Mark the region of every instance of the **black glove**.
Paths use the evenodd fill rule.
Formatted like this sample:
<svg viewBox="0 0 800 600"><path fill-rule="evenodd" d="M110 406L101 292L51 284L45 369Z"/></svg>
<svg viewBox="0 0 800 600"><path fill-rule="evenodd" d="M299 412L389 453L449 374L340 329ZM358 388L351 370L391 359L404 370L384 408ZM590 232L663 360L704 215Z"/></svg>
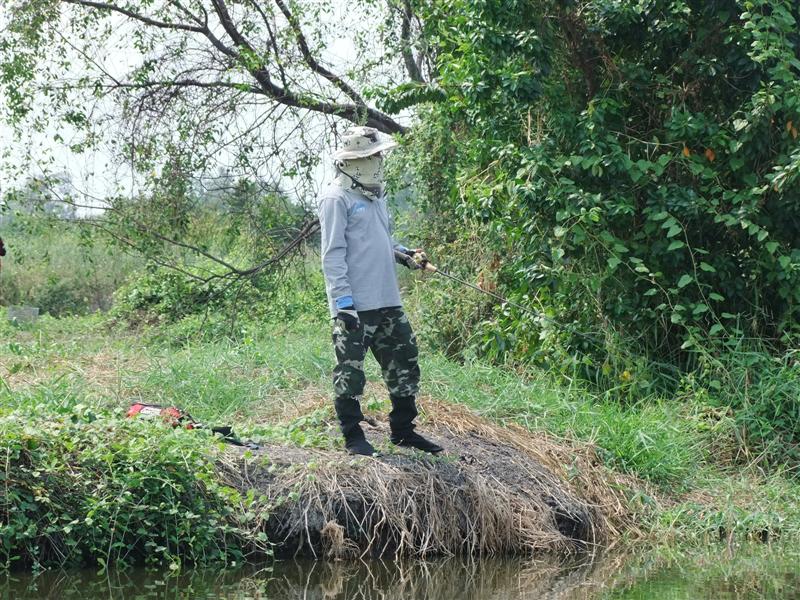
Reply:
<svg viewBox="0 0 800 600"><path fill-rule="evenodd" d="M358 329L360 323L359 320L358 314L353 305L346 307L338 310L336 317L339 320L344 324L346 330L351 331Z"/></svg>
<svg viewBox="0 0 800 600"><path fill-rule="evenodd" d="M416 262L413 257L415 253L415 250L409 250L411 249L403 251L399 250L394 250L395 261L398 263L403 265L412 270L419 269L421 268L421 265Z"/></svg>

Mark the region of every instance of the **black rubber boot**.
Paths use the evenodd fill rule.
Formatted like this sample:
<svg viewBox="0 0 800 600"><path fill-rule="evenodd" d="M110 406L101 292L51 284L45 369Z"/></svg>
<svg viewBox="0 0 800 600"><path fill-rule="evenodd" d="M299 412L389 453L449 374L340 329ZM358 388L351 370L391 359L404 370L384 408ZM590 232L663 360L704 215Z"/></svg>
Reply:
<svg viewBox="0 0 800 600"><path fill-rule="evenodd" d="M352 428L359 428L359 424L364 418L358 399L352 396L340 396L335 398L334 404L337 417L339 421L342 433L346 436Z"/></svg>
<svg viewBox="0 0 800 600"><path fill-rule="evenodd" d="M415 448L430 453L435 454L443 451L443 448L435 443L412 431L405 433L400 433L392 432L391 437L391 442L398 446Z"/></svg>
<svg viewBox="0 0 800 600"><path fill-rule="evenodd" d="M349 396L344 396L335 398L335 410L340 423L340 427L345 440L345 446L348 452L359 455L371 456L375 453L375 449L366 439L362 429L359 424L364 418L359 402L355 397Z"/></svg>
<svg viewBox="0 0 800 600"><path fill-rule="evenodd" d="M363 432L360 427L357 425L344 434L345 440L345 446L348 452L356 455L373 456L376 452L373 446L367 441Z"/></svg>
<svg viewBox="0 0 800 600"><path fill-rule="evenodd" d="M415 427L413 421L418 414L414 396L406 396L402 397L390 396L393 408L389 416L391 432L391 442L399 446L410 447L434 454L443 451L442 447L428 440L414 431Z"/></svg>
<svg viewBox="0 0 800 600"><path fill-rule="evenodd" d="M389 415L389 420L391 431L396 432L408 433L413 431L415 427L413 421L418 415L414 396L398 396L390 395L392 405L392 409Z"/></svg>

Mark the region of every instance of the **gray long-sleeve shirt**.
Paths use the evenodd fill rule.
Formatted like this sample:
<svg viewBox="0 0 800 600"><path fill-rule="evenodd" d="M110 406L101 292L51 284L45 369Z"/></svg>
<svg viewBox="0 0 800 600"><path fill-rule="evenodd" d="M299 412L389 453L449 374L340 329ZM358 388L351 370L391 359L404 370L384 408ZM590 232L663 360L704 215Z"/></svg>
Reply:
<svg viewBox="0 0 800 600"><path fill-rule="evenodd" d="M321 257L331 315L334 316L350 296L357 311L401 305L401 301L395 267L394 248L399 246L392 241L390 219L385 199L371 200L356 191L347 190L333 183L321 192L318 211L321 227ZM337 309L337 298L341 303Z"/></svg>

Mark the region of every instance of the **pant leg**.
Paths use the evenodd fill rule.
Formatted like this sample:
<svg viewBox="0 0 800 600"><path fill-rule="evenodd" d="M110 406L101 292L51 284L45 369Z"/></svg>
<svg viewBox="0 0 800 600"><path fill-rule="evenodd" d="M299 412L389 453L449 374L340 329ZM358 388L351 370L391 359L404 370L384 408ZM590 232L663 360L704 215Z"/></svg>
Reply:
<svg viewBox="0 0 800 600"><path fill-rule="evenodd" d="M365 321L370 321L369 315L363 316L359 312L359 327L349 332L341 321L335 320L332 337L337 364L333 371L334 403L336 412L342 431L346 435L355 429L364 418L360 405L360 400L365 384L365 377L363 366L366 351L376 327Z"/></svg>
<svg viewBox="0 0 800 600"><path fill-rule="evenodd" d="M415 397L418 392L420 375L418 363L418 349L415 336L407 317L400 308L382 309L382 318L371 341L370 348L381 367L382 375L388 390L393 407L389 416L390 426L393 432L409 432L414 429L413 420L418 414L415 403Z"/></svg>

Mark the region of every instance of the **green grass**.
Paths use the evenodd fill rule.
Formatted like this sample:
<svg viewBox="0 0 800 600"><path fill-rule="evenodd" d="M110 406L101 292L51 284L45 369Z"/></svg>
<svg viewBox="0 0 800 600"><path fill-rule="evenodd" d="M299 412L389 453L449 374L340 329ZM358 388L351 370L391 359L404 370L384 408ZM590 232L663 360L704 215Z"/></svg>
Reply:
<svg viewBox="0 0 800 600"><path fill-rule="evenodd" d="M0 272L0 305L24 304L39 307L40 313L61 316L90 313L99 310L107 310L111 305L114 291L140 268L141 261L123 252L101 239L93 239L74 222L51 222L36 218L20 216L15 224L2 227L0 231L9 252L3 259L3 268Z"/></svg>
<svg viewBox="0 0 800 600"><path fill-rule="evenodd" d="M595 396L583 387L557 385L547 373L529 373L524 375L476 362L459 365L439 354L427 358L424 363L425 387L434 397L465 404L479 413L496 420L514 422L533 430L543 430L561 436L593 442L610 465L662 485L671 485L682 481L698 467L702 459L701 442L692 422L678 417L675 406L656 399L633 406L626 406Z"/></svg>
<svg viewBox="0 0 800 600"><path fill-rule="evenodd" d="M43 319L31 330L13 330L6 324L3 330L11 336L6 348L8 368L34 372L44 385L68 386L75 393L123 408L133 400L181 406L199 420L240 422L247 426L297 405L302 394L309 389L328 395L333 359L327 322L310 320L287 325L244 323L241 341L225 338L215 341L174 345L168 326L141 332L109 331L99 319ZM514 422L533 430L543 430L563 437L592 442L609 465L662 486L684 485L703 463L708 432L703 429L704 422L686 414L685 405L654 398L632 406L610 401L577 385L567 386L556 382L545 372L520 373L476 361L461 364L439 354L423 351L421 363L423 374L422 391L439 399L463 404L498 422ZM368 361L368 380L380 381L375 361Z"/></svg>
<svg viewBox="0 0 800 600"><path fill-rule="evenodd" d="M0 414L5 418L81 422L96 417L110 429L118 423L125 432L122 416L131 402L141 401L181 406L199 420L214 424L231 424L241 434L274 438L299 445L313 444L319 437L321 415L312 413L282 430L274 425L308 400L330 397L330 374L334 363L327 320L311 318L291 323L274 324L241 320L238 339L192 337L186 323L134 330L99 317L43 318L29 327L10 326L0 312ZM631 405L615 402L580 386L560 384L547 373L534 371L518 372L474 360L460 363L426 349L422 344L422 393L446 401L461 403L499 423L516 423L533 430L595 444L606 465L650 482L670 501L654 512L648 525L659 537L701 541L712 539L721 526L736 535L751 536L761 531L800 538L800 488L789 472L766 477L731 462L732 449L736 444L736 424L701 394L683 393L677 398L648 398ZM370 359L367 370L368 381L380 382L378 366ZM366 401L375 405L385 398L372 387Z"/></svg>

